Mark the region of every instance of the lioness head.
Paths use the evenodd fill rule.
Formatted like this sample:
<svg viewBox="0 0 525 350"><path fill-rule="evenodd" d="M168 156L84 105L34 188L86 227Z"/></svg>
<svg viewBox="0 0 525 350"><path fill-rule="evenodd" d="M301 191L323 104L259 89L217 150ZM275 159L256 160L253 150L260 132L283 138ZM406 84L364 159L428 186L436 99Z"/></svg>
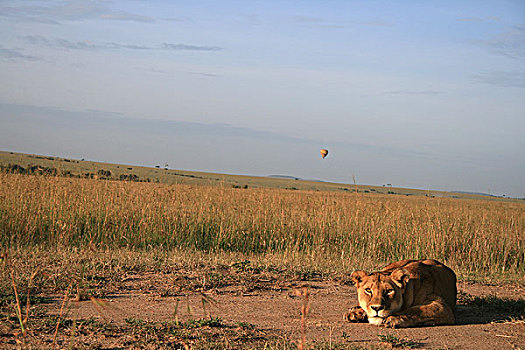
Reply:
<svg viewBox="0 0 525 350"><path fill-rule="evenodd" d="M366 312L369 323L377 325L382 324L384 319L400 310L403 305L403 294L409 279L409 272L401 267L389 273L381 272L376 272L369 274L361 270L353 272L351 277L357 287L358 297L360 307Z"/></svg>

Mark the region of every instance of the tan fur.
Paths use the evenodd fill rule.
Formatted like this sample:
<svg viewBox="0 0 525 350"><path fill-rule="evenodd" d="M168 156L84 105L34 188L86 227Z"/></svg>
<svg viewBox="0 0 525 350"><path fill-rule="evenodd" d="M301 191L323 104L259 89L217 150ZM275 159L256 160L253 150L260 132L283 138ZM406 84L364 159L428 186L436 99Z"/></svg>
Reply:
<svg viewBox="0 0 525 350"><path fill-rule="evenodd" d="M451 324L455 322L454 311L457 293L456 282L456 275L452 270L436 260L403 260L388 265L378 272L368 273L361 271L352 272L352 279L357 286L359 306L354 307L344 314L344 319L350 322L368 322L372 324L390 327L406 327L445 324Z"/></svg>

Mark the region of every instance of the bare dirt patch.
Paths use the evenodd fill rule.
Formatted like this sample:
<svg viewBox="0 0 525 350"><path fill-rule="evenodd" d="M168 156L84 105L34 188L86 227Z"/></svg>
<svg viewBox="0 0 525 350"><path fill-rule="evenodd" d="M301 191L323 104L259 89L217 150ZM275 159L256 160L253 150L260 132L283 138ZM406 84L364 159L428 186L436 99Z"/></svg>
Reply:
<svg viewBox="0 0 525 350"><path fill-rule="evenodd" d="M525 348L525 326L524 317L525 292L522 286L492 285L460 281L456 325L402 329L387 329L365 324L350 324L341 320L346 308L357 304L356 288L343 282L330 280L298 280L287 282L260 276L251 282L233 278L200 290L192 284L192 278L185 280L167 274L151 273L139 273L125 276L114 293L110 293L101 298L70 303L68 314L57 336L57 343L65 347L73 341L76 347L108 349L127 348L200 348L249 348L294 349L301 336L300 323L302 298L293 291L306 286L310 294L310 309L306 323L307 342L314 349L398 348L439 349L508 349ZM47 302L36 306L32 319L57 319L64 295L54 295ZM40 339L38 344L50 346L55 327L42 327L42 334L33 333L32 341ZM3 330L0 344L7 346L16 344L12 331L16 325Z"/></svg>

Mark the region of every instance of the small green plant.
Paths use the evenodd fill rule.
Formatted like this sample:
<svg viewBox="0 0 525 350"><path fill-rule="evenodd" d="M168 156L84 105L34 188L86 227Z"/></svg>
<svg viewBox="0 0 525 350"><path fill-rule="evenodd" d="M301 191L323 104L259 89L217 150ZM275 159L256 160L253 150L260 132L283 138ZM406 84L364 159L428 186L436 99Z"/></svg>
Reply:
<svg viewBox="0 0 525 350"><path fill-rule="evenodd" d="M175 322L175 323L178 327L180 323L178 317L178 312L180 301L177 297L174 309L173 315Z"/></svg>
<svg viewBox="0 0 525 350"><path fill-rule="evenodd" d="M215 306L217 303L217 301L213 298L212 297L201 292L201 300L204 316L204 317L208 317L212 320L211 311L209 310L209 306Z"/></svg>
<svg viewBox="0 0 525 350"><path fill-rule="evenodd" d="M320 341L322 342L317 342L312 345L311 349L314 350L365 350L369 348L357 346L349 344L339 343L332 343L324 341Z"/></svg>
<svg viewBox="0 0 525 350"><path fill-rule="evenodd" d="M384 335L379 334L378 336L379 340L383 343L389 344L392 348L417 348L421 346L421 344L420 343L409 340L402 339L392 334L388 334Z"/></svg>
<svg viewBox="0 0 525 350"><path fill-rule="evenodd" d="M236 262L231 265L231 267L235 268L237 272L243 271L242 272L246 271L250 269L251 261L249 260L244 260L242 261Z"/></svg>
<svg viewBox="0 0 525 350"><path fill-rule="evenodd" d="M25 326L23 320L21 305L17 289L14 276L14 272L11 272L11 279L15 297L16 302L15 309L17 318L21 329L22 335L24 335L25 337L26 331Z"/></svg>
<svg viewBox="0 0 525 350"><path fill-rule="evenodd" d="M228 326L219 318L217 317L214 318L194 320L189 320L183 324L183 327L188 328L200 328L204 327L223 328Z"/></svg>
<svg viewBox="0 0 525 350"><path fill-rule="evenodd" d="M247 330L251 330L255 329L256 326L253 324L246 322L237 322L236 325L243 329Z"/></svg>

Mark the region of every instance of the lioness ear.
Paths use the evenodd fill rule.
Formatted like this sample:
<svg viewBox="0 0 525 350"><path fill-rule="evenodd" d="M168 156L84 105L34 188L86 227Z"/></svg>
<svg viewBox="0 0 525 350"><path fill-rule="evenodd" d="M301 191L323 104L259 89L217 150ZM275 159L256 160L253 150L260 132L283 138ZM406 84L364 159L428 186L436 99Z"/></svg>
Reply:
<svg viewBox="0 0 525 350"><path fill-rule="evenodd" d="M391 278L393 282L401 288L405 287L408 282L410 278L410 274L406 269L402 268L398 268L391 273Z"/></svg>
<svg viewBox="0 0 525 350"><path fill-rule="evenodd" d="M359 270L358 271L354 271L351 275L351 277L354 283L358 286L363 280L366 275L367 277L367 273L365 271Z"/></svg>

